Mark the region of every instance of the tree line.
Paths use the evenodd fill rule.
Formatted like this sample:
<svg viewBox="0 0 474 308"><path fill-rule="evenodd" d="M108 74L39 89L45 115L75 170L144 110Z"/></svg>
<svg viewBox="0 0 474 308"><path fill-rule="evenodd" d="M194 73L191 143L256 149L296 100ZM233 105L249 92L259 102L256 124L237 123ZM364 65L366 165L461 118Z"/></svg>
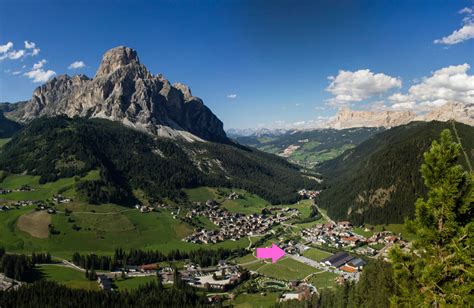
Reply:
<svg viewBox="0 0 474 308"><path fill-rule="evenodd" d="M34 270L35 264L42 263L51 263L51 257L49 253L33 253L32 256L28 256L20 254L7 254L4 248L0 247L0 272L4 273L8 277L17 280L22 281L26 281L31 280L34 275Z"/></svg>
<svg viewBox="0 0 474 308"><path fill-rule="evenodd" d="M178 250L173 250L166 254L159 251L146 251L138 249L133 249L128 252L119 247L115 251L113 256L108 256L92 254L82 255L77 252L73 254L72 261L74 264L90 271L95 270L106 270L110 271L116 268L120 268L129 265L135 266L160 262L167 261L172 261L188 259L192 262L204 267L217 265L219 261L234 257L242 256L248 253L244 248L236 249L227 249L223 248L213 249L205 249L201 248L193 251L186 252Z"/></svg>
<svg viewBox="0 0 474 308"><path fill-rule="evenodd" d="M176 279L174 285L170 288L164 288L162 284L158 281L149 283L141 286L134 290L117 292L93 291L78 289L71 289L57 283L43 280L22 286L18 290L0 291L0 307L100 307L206 307L208 302L205 296L197 293L193 288L183 283L180 279Z"/></svg>

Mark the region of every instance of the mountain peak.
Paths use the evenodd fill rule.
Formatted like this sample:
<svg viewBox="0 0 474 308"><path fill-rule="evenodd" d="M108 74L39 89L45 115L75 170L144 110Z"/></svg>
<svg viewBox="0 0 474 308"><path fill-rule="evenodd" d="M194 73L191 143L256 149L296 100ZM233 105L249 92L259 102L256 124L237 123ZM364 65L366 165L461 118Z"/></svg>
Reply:
<svg viewBox="0 0 474 308"><path fill-rule="evenodd" d="M100 76L107 75L113 72L117 69L124 66L128 65L132 63L140 64L140 62L137 53L134 49L128 47L122 46L118 46L107 51L104 55L98 70L95 76Z"/></svg>
<svg viewBox="0 0 474 308"><path fill-rule="evenodd" d="M104 54L95 78L90 79L83 75L70 77L66 75L57 76L35 90L31 99L18 111L19 121L28 122L35 118L46 116L66 115L70 117L103 118L120 122L127 126L158 136L191 141L209 141L227 143L229 142L223 129L223 124L199 98L192 96L190 88L183 84L177 83L173 86L161 74L154 77L140 61L136 51L131 48L121 46L109 50Z"/></svg>

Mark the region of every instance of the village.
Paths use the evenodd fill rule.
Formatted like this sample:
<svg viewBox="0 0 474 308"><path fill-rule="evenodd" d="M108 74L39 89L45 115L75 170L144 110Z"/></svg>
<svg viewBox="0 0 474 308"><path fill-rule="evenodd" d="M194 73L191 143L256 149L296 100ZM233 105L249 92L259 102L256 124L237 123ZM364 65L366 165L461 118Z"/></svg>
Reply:
<svg viewBox="0 0 474 308"><path fill-rule="evenodd" d="M287 221L298 216L300 211L290 208L273 208L269 214L255 214L247 215L236 213L232 213L219 205L219 203L213 200L208 200L205 204L197 203L195 207L187 213L186 217L189 218L203 216L210 220L213 224L220 228L216 230L197 229L196 232L184 238L183 241L194 243L215 243L227 240L238 241L241 237L264 235L271 230L272 227L279 223ZM274 212L277 214L270 214Z"/></svg>
<svg viewBox="0 0 474 308"><path fill-rule="evenodd" d="M387 231L375 232L371 237L367 238L354 232L351 223L347 221L342 221L337 223L333 222L329 222L324 224L319 224L311 228L302 230L301 235L304 240L318 246L325 246L340 249L351 249L358 254L365 255L370 257L377 256L380 251L385 251L387 246L391 246L396 242L401 248L405 248L409 243L399 237L401 236L393 234L393 232ZM363 230L367 232L371 230L366 228L367 229Z"/></svg>

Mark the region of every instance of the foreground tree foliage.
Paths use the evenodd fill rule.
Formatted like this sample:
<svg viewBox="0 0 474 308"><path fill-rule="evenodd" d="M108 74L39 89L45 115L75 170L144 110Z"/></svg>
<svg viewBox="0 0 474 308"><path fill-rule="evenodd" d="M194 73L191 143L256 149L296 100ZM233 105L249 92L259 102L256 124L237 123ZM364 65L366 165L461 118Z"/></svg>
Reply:
<svg viewBox="0 0 474 308"><path fill-rule="evenodd" d="M430 149L424 155L425 162L421 165L421 172L425 184L429 191L426 199L417 199L415 219L406 223L417 234L418 240L414 241L411 251L404 252L397 248L391 250L390 257L394 268L395 280L401 293L393 297L392 301L393 305L421 306L419 305L442 306L449 304L470 306L474 301L473 291L474 287L473 278L474 274L473 261L474 253L472 248L474 232L473 213L473 190L472 181L473 175L464 170L457 162L462 149L460 144L454 142L450 130L444 130L441 134L439 141L433 141Z"/></svg>

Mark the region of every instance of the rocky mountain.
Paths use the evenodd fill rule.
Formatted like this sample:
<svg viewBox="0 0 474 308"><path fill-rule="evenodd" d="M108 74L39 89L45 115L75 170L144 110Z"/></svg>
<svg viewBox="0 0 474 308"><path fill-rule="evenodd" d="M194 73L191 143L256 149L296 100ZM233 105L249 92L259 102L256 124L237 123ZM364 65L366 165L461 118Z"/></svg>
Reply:
<svg viewBox="0 0 474 308"><path fill-rule="evenodd" d="M355 111L348 108L341 108L335 117L326 124L331 128L340 129L358 127L384 127L388 128L406 124L415 121L423 121L427 122L432 121L444 121L452 120L469 125L474 126L474 104L465 104L457 102L449 102L441 106L434 108L429 112L424 114L418 114L412 111Z"/></svg>
<svg viewBox="0 0 474 308"><path fill-rule="evenodd" d="M474 126L474 104L465 104L453 102L449 102L433 110L420 118L425 121L447 121L453 119L458 122L473 126Z"/></svg>
<svg viewBox="0 0 474 308"><path fill-rule="evenodd" d="M456 142L462 142L463 154L458 160L468 171L474 161L474 127L456 122L433 122L414 122L387 130L374 135L354 148L347 151L335 159L325 162L316 169L322 173L326 187L320 195L318 201L320 206L327 209L330 217L337 220L350 220L353 224L369 223L373 224L402 223L405 217L413 215L415 201L427 192L419 171L423 160L423 154L429 147L433 139L438 139L440 132L444 129L450 129Z"/></svg>
<svg viewBox="0 0 474 308"><path fill-rule="evenodd" d="M27 102L5 111L6 116L21 122L28 122L39 117L50 117L59 115L76 116L91 118L102 118L120 122L130 127L158 136L183 139L188 141L202 140L225 143L229 142L223 129L223 123L205 106L200 98L193 96L189 87L180 83L172 84L161 75L152 75L140 61L136 51L127 47L117 47L107 51L104 55L94 78L90 78L84 75L69 76L65 75L57 76L35 90L32 98Z"/></svg>
<svg viewBox="0 0 474 308"><path fill-rule="evenodd" d="M393 127L409 123L415 119L417 115L411 111L355 111L348 108L341 108L335 117L328 123L329 127L337 129L341 129L359 127Z"/></svg>

